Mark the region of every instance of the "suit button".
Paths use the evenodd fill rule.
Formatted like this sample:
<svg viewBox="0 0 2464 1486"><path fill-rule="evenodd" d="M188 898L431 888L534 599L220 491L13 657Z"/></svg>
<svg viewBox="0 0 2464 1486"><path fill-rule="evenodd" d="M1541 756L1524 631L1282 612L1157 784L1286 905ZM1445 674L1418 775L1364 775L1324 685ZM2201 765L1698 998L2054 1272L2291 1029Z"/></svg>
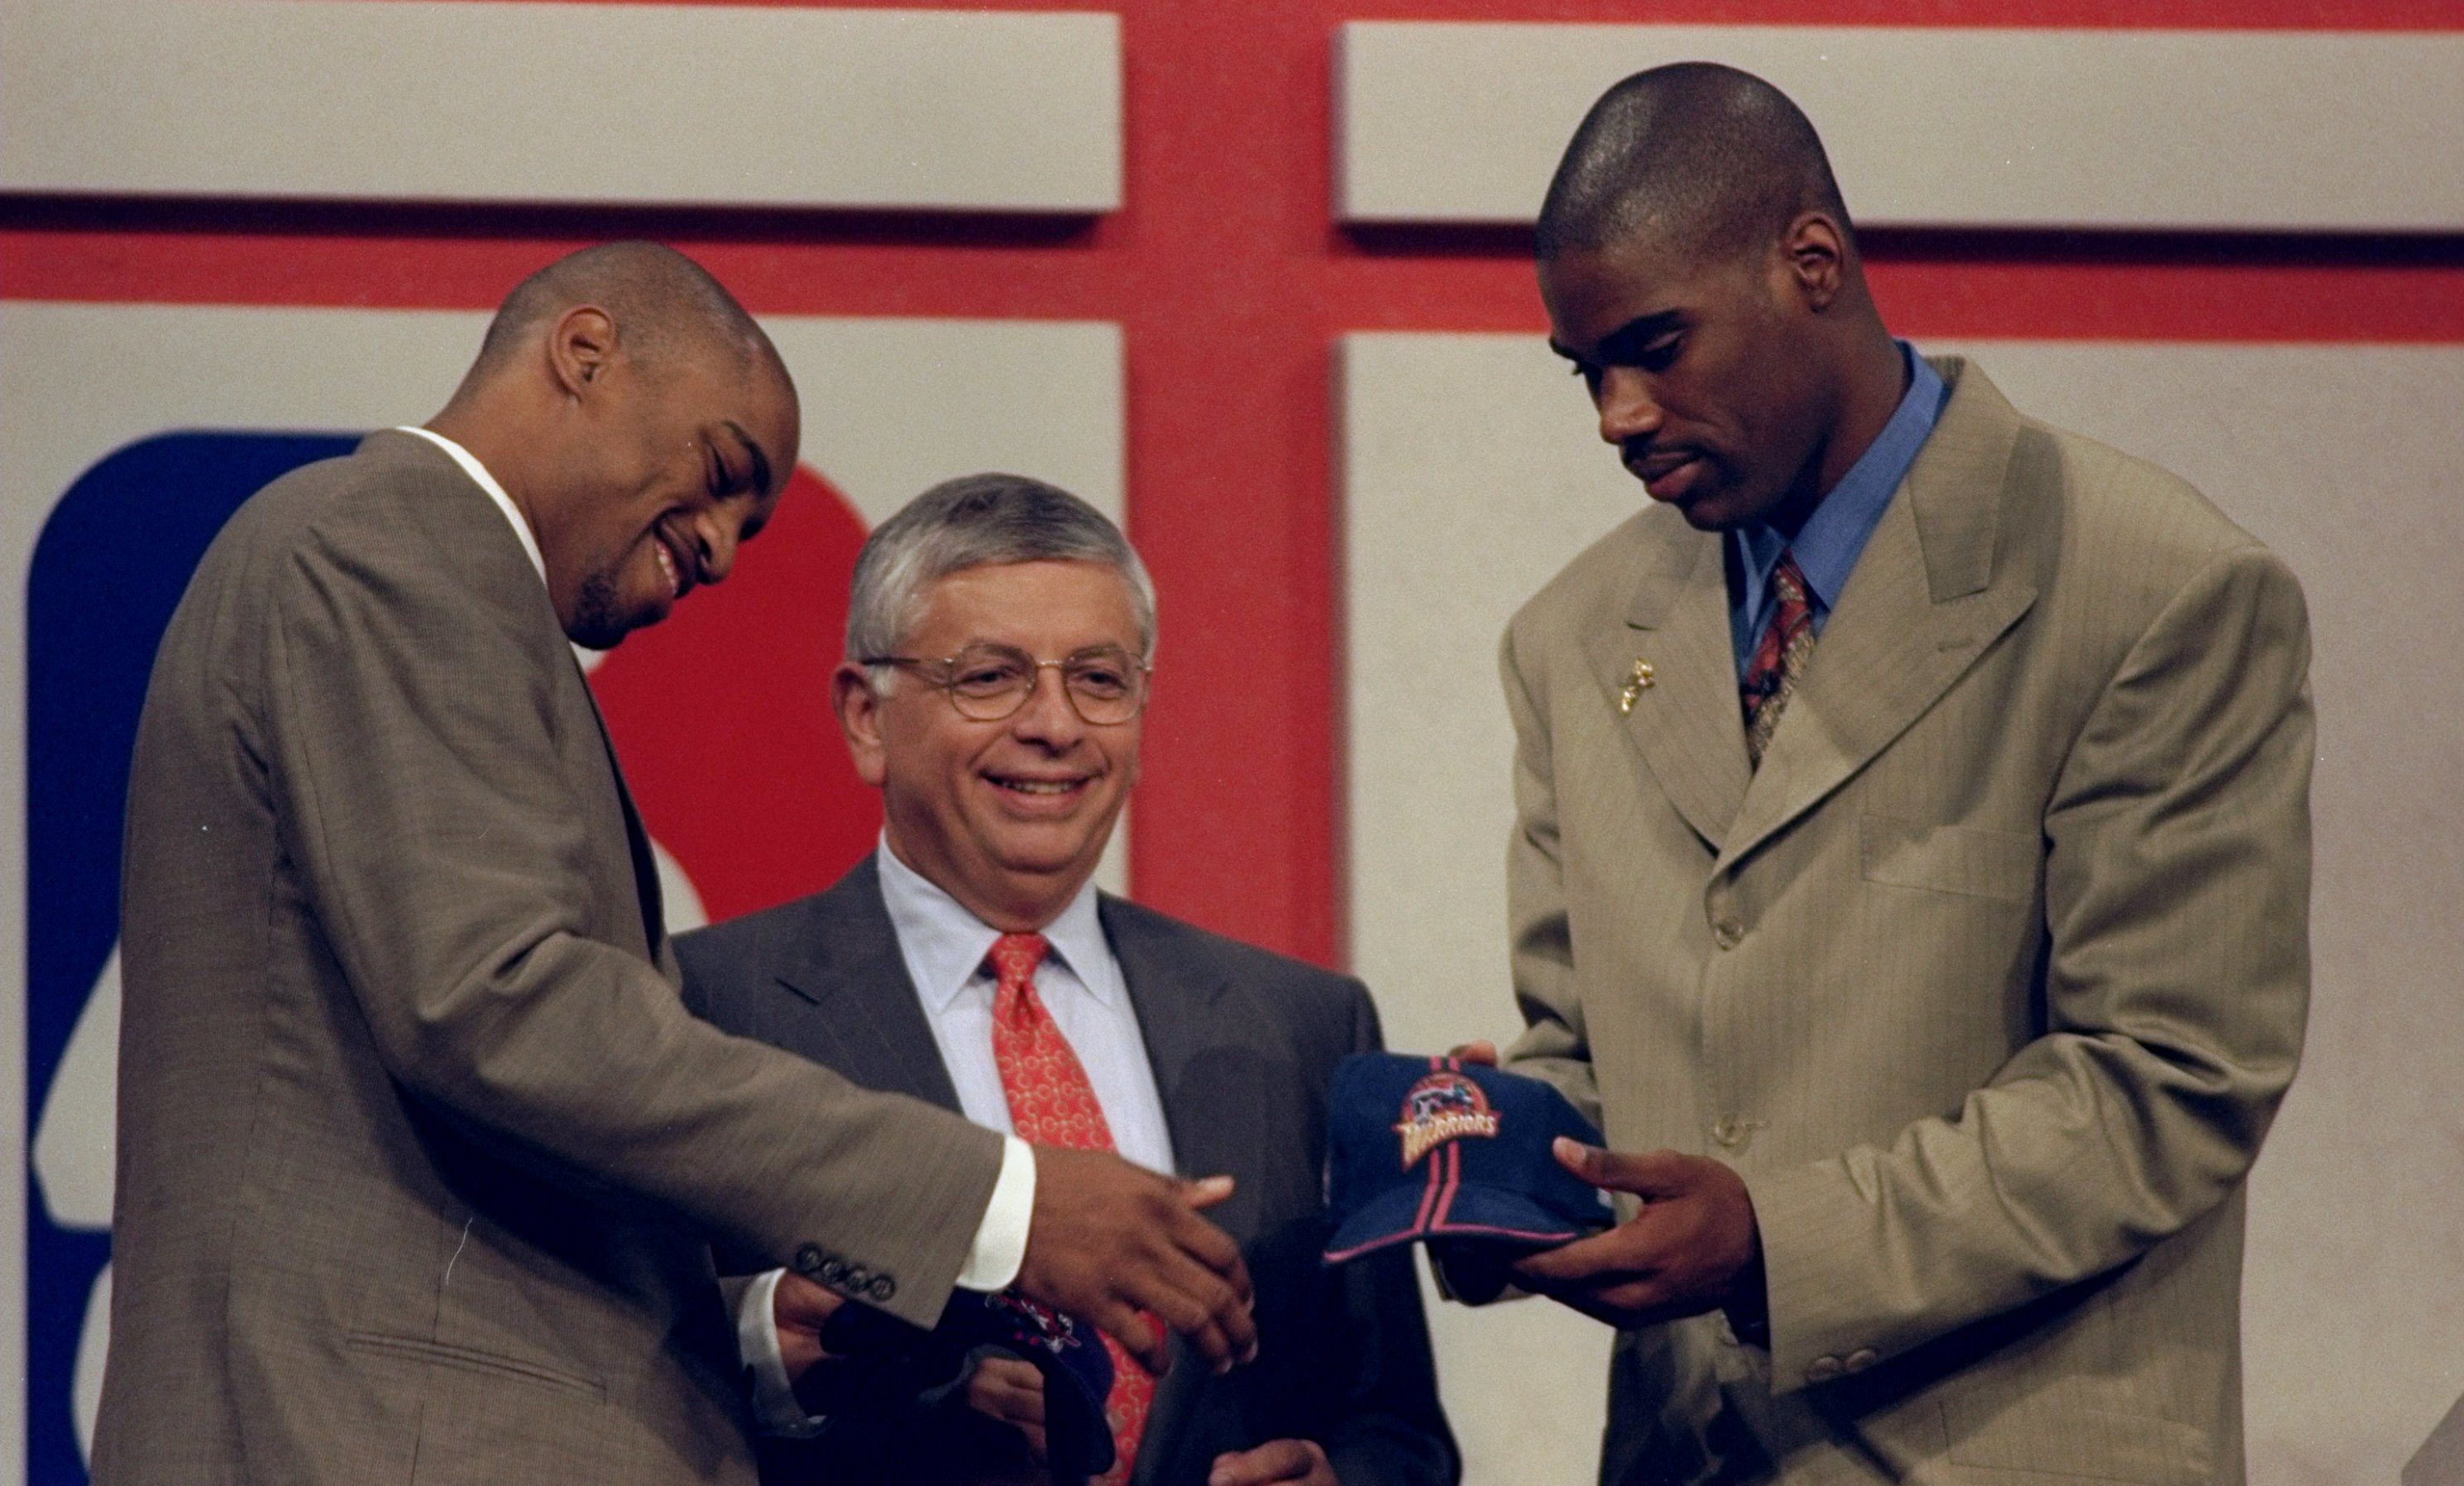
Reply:
<svg viewBox="0 0 2464 1486"><path fill-rule="evenodd" d="M807 1243L801 1246L795 1251L792 1267L801 1274L811 1277L822 1269L825 1259L823 1252L815 1244Z"/></svg>
<svg viewBox="0 0 2464 1486"><path fill-rule="evenodd" d="M836 1288L843 1284L849 1271L849 1265L844 1260L834 1257L823 1262L818 1277L824 1284Z"/></svg>
<svg viewBox="0 0 2464 1486"><path fill-rule="evenodd" d="M1745 929L1741 923L1733 919L1724 919L1714 927L1714 941L1721 950L1733 950L1743 940Z"/></svg>
<svg viewBox="0 0 2464 1486"><path fill-rule="evenodd" d="M1844 1371L1852 1374L1860 1372L1872 1366L1880 1360L1878 1352L1870 1348L1860 1348L1849 1354L1843 1361Z"/></svg>
<svg viewBox="0 0 2464 1486"><path fill-rule="evenodd" d="M877 1275L872 1277L866 1288L871 1300L877 1302L888 1302L896 1293L896 1286L893 1278L885 1275Z"/></svg>
<svg viewBox="0 0 2464 1486"><path fill-rule="evenodd" d="M1822 1383L1834 1380L1842 1375L1843 1364L1837 1356L1824 1355L1812 1360L1806 1366L1806 1378L1809 1383Z"/></svg>
<svg viewBox="0 0 2464 1486"><path fill-rule="evenodd" d="M1723 1146L1733 1147L1743 1146L1750 1130L1748 1123L1731 1116L1723 1116L1713 1123L1711 1132L1715 1140Z"/></svg>

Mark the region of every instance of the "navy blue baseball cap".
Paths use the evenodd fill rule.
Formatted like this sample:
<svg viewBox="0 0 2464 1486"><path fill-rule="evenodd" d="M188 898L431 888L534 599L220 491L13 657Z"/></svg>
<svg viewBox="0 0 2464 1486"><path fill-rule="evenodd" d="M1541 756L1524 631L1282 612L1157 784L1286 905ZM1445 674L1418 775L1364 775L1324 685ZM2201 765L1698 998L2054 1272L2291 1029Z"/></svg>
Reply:
<svg viewBox="0 0 2464 1486"><path fill-rule="evenodd" d="M1091 1477L1111 1468L1116 1453L1104 1408L1114 1378L1111 1360L1094 1325L1012 1291L984 1293L955 1291L943 1313L935 1335L964 1347L989 1346L1015 1354L1037 1366L1044 1379L1047 1464L1056 1480Z"/></svg>
<svg viewBox="0 0 2464 1486"><path fill-rule="evenodd" d="M1590 1145L1601 1145L1600 1132L1553 1087L1536 1079L1441 1057L1367 1053L1349 1056L1337 1066L1330 1093L1329 1204L1337 1226L1324 1253L1326 1263L1339 1263L1395 1244L1436 1239L1523 1253L1562 1244L1608 1226L1613 1214L1602 1192L1565 1169L1551 1153L1553 1140L1561 1134Z"/></svg>

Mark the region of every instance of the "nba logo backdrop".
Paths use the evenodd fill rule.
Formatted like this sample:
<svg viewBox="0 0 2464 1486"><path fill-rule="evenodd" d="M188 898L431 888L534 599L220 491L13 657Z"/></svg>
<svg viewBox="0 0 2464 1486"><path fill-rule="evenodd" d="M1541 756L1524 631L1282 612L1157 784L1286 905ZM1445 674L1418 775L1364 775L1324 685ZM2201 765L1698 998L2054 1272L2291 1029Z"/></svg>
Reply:
<svg viewBox="0 0 2464 1486"><path fill-rule="evenodd" d="M21 1381L0 1397L0 1478L81 1486L108 1278L117 849L127 737L153 642L199 548L256 482L440 406L476 348L488 305L558 251L621 235L671 240L716 271L776 334L803 394L803 466L781 515L730 579L596 665L596 687L684 923L820 888L872 841L876 820L822 705L849 561L868 526L936 478L992 468L1047 477L1127 517L1159 587L1162 641L1136 800L1133 888L1166 912L1364 975L1401 1051L1512 1034L1501 883L1511 740L1493 674L1497 634L1517 602L1643 498L1598 443L1579 386L1545 349L1527 229L1555 154L1590 98L1627 71L1693 56L1756 69L1799 98L1830 143L1885 320L1924 351L1969 351L2020 407L2174 468L2288 559L2311 598L2320 719L2315 1007L2307 1060L2253 1180L2245 1322L2251 1470L2257 1486L2387 1480L2464 1388L2464 1140L2454 1120L2464 825L2464 31L2447 0L1133 0L1075 12L1031 0L647 5L402 0L0 0L0 682L26 709L0 732L0 963L25 967L21 997L0 987L0 1138L26 1165L0 1184L0 1345ZM1607 1333L1553 1306L1430 1310L1442 1386L1473 1486L1587 1479L1595 1468Z"/></svg>

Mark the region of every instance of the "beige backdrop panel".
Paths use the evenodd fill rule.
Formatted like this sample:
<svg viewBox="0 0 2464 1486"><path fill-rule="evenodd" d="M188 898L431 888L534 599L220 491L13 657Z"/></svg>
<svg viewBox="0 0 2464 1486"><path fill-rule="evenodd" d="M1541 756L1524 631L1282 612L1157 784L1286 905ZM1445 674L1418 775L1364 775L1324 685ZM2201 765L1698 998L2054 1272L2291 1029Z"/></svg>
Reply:
<svg viewBox="0 0 2464 1486"><path fill-rule="evenodd" d="M2453 908L2464 892L2464 736L2453 701L2464 688L2463 461L2450 429L2464 396L2464 349L2001 342L1925 348L1971 350L2021 408L2099 436L2183 473L2289 560L2313 607L2321 743L2317 789L2316 998L2307 1060L2255 1178L2245 1314L2252 1479L2260 1486L2389 1480L2464 1387L2464 1192L2453 1181L2464 1148L2451 1072L2464 1031L2453 969L2464 957ZM1393 1045L1413 1051L1510 1033L1502 880L1511 738L1494 675L1495 640L1511 610L1577 549L1633 510L1642 494L1597 441L1583 392L1535 337L1398 335L1352 336L1342 347L1352 963L1377 990ZM1476 1486L1584 1477L1596 1447L1605 1333L1536 1301L1507 1312L1435 1311L1441 1378Z"/></svg>

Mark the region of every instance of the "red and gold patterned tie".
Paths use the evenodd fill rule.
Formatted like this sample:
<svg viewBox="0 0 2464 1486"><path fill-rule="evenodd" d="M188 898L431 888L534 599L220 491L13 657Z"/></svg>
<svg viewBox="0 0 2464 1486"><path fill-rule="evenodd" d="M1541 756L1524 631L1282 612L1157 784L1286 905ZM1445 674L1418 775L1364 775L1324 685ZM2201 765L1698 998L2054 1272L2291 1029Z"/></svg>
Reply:
<svg viewBox="0 0 2464 1486"><path fill-rule="evenodd" d="M994 1002L992 1038L996 1060L1016 1135L1031 1144L1069 1148L1113 1150L1110 1127L1082 1065L1037 994L1033 974L1050 949L1042 934L1001 934L987 956L999 978ZM1102 1336L1115 1371L1105 1412L1118 1452L1114 1467L1095 1480L1102 1486L1114 1486L1128 1479L1153 1399L1155 1381L1110 1335Z"/></svg>
<svg viewBox="0 0 2464 1486"><path fill-rule="evenodd" d="M1815 636L1806 580L1793 555L1784 555L1771 572L1771 582L1778 600L1771 621L1761 636L1740 685L1749 761L1757 768L1814 648Z"/></svg>

